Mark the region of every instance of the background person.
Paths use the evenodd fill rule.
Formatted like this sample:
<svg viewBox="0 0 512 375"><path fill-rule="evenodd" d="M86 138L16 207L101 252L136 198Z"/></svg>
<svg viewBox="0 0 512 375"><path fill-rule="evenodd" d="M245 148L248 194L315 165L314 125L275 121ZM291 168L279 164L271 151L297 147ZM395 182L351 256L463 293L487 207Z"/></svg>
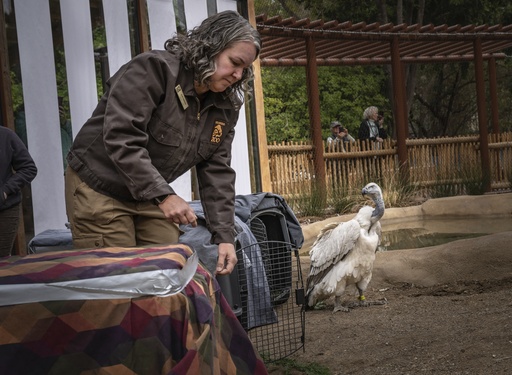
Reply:
<svg viewBox="0 0 512 375"><path fill-rule="evenodd" d="M330 125L331 134L327 139L328 146L329 145L333 143L333 142L336 143L342 140L342 136L341 131L342 127L340 122L336 121L332 121Z"/></svg>
<svg viewBox="0 0 512 375"><path fill-rule="evenodd" d="M377 124L379 133L379 137L383 139L384 140L388 138L388 135L386 130L383 125L384 118L384 114L380 112L379 113L377 117Z"/></svg>
<svg viewBox="0 0 512 375"><path fill-rule="evenodd" d="M195 166L207 227L212 235L211 242L218 245L217 274L229 274L237 262L234 244L234 219L235 173L231 166L231 146L243 96L250 88L248 82L254 78L252 64L260 52L261 44L259 33L237 12L227 11L211 16L185 35L179 34L166 42L164 51L155 50L138 55L125 65L109 80L107 90L92 115L77 135L67 158L66 183L66 205L75 247L134 246L163 243L177 243L180 233L178 224L197 225L195 212L188 203L174 192L168 184Z"/></svg>
<svg viewBox="0 0 512 375"><path fill-rule="evenodd" d="M17 136L15 132L3 126L0 126L0 257L10 256L12 251L19 225L21 212L22 188L30 183L37 176L37 169L35 164L21 138Z"/></svg>
<svg viewBox="0 0 512 375"><path fill-rule="evenodd" d="M341 134L341 138L345 144L355 142L355 140L349 133L347 128L343 127L341 127L340 134Z"/></svg>
<svg viewBox="0 0 512 375"><path fill-rule="evenodd" d="M378 115L378 108L374 106L370 106L364 110L363 115L363 120L360 125L358 133L358 138L360 141L369 140L373 142L377 145L383 142L383 139L379 135L379 131L377 123Z"/></svg>

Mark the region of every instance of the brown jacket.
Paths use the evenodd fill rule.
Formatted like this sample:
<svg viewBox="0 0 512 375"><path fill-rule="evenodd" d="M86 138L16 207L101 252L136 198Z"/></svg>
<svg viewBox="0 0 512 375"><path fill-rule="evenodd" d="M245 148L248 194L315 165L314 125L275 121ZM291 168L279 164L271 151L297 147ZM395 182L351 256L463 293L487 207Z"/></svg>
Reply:
<svg viewBox="0 0 512 375"><path fill-rule="evenodd" d="M125 65L109 80L107 89L91 117L84 125L75 139L67 158L70 167L76 171L83 181L96 191L120 200L131 201L148 201L156 197L174 192L168 184L196 165L199 188L208 226L214 243L234 242L234 200L235 171L230 167L232 142L240 103L235 103L224 94L209 92L201 104L194 89L193 72L184 68L175 55L167 51L152 51L138 55ZM186 102L180 101L178 93L180 87Z"/></svg>

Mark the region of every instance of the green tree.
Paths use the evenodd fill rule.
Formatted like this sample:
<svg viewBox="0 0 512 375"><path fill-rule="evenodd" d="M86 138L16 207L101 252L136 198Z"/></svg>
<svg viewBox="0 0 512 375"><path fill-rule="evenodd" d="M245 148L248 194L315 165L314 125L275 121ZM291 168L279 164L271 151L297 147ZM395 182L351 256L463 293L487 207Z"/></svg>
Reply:
<svg viewBox="0 0 512 375"><path fill-rule="evenodd" d="M340 121L352 134L356 134L361 121L364 109L370 105L375 105L387 112L390 108L388 100L382 93L382 87L385 83L385 77L380 69L373 67L318 67L318 81L320 97L322 126L324 139L330 134L329 124L334 120ZM279 68L275 67L264 67L262 73L267 138L268 142L295 141L304 141L310 139L310 125L308 109L306 80L304 67Z"/></svg>
<svg viewBox="0 0 512 375"><path fill-rule="evenodd" d="M256 0L255 4L271 4L277 13L265 12L270 16L277 14L286 17L294 16L299 8L311 19L317 19L373 23L395 23L448 25L489 24L512 24L512 3L508 0L481 0L477 2L470 0L400 0L393 1L377 0L283 0L279 1L265 0ZM478 128L476 109L474 67L472 63L441 63L424 65L410 64L406 65L406 93L409 111L410 126L416 136L429 136L452 135L473 133ZM512 86L511 61L497 61L498 85L498 98L500 105L499 121L503 131L512 127L512 115L501 108L508 108L508 104L512 98ZM329 118L350 113L360 105L352 103L352 109L343 104L335 108L330 108L338 102L349 101L353 92L340 89L337 96L329 92L329 85L324 85L327 89L326 94L321 91L322 121L325 133ZM390 90L392 82L378 79L384 73L387 77L391 77L389 65L371 70L371 74L378 74L375 78L381 90L379 94L388 98L387 102L379 105L385 110L393 107L393 96ZM319 69L319 80L324 81L323 74L331 74ZM386 124L392 124L392 118L386 118Z"/></svg>
<svg viewBox="0 0 512 375"><path fill-rule="evenodd" d="M359 66L353 67L342 66L338 67L319 67L319 87L320 95L321 115L324 137L325 139L330 133L330 126L331 121L336 120L340 121L344 127L347 127L350 132L355 138L361 122L364 109L371 105L377 106L380 110L389 111L390 107L389 102L386 96L382 94L386 79L381 69L377 67L365 67Z"/></svg>
<svg viewBox="0 0 512 375"><path fill-rule="evenodd" d="M307 111L307 95L304 69L299 67L293 67L289 68L262 68L262 74L263 92L264 96L265 116L267 135L268 142L292 141L296 141L309 139L309 125Z"/></svg>

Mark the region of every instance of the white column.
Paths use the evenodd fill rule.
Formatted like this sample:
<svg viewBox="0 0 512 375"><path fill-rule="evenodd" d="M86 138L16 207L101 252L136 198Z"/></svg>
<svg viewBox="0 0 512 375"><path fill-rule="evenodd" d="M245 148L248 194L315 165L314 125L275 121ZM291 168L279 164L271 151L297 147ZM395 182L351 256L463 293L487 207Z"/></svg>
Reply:
<svg viewBox="0 0 512 375"><path fill-rule="evenodd" d="M184 4L187 28L189 30L200 24L202 20L206 19L208 17L207 6L207 0L188 0L183 2Z"/></svg>
<svg viewBox="0 0 512 375"><path fill-rule="evenodd" d="M106 38L108 49L108 54L109 72L111 76L117 72L119 68L132 58L131 53L130 37L129 26L128 9L126 0L103 0L103 6L106 34Z"/></svg>
<svg viewBox="0 0 512 375"><path fill-rule="evenodd" d="M235 0L217 0L217 11L220 12L227 10L232 10L237 11L237 1Z"/></svg>
<svg viewBox="0 0 512 375"><path fill-rule="evenodd" d="M73 132L75 136L83 125L91 115L98 102L97 94L96 79L90 11L90 5L88 0L62 0L60 2L64 44L70 108L71 117Z"/></svg>
<svg viewBox="0 0 512 375"><path fill-rule="evenodd" d="M240 110L240 114L236 129L235 137L232 150L232 166L236 172L237 176L235 188L236 188L236 193L245 195L252 193L251 186L250 165L248 149L249 150L248 136L247 132L248 128L245 105L245 103ZM217 0L217 9L219 13L226 10L232 10L237 11L237 0Z"/></svg>
<svg viewBox="0 0 512 375"><path fill-rule="evenodd" d="M176 19L173 2L172 0L147 0L148 13L151 43L151 49L156 50L163 50L165 41L176 35Z"/></svg>
<svg viewBox="0 0 512 375"><path fill-rule="evenodd" d="M50 228L64 228L67 221L64 199L64 182L62 162L62 152L53 45L49 6L48 0L14 0L16 19L26 121L26 126L29 151L38 167L38 174L32 183L33 210L36 234Z"/></svg>

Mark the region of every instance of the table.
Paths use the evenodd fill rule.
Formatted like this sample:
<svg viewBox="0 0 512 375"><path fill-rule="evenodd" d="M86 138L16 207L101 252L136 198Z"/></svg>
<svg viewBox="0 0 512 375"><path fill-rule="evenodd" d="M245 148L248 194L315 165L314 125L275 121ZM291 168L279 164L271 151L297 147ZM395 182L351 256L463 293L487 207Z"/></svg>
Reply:
<svg viewBox="0 0 512 375"><path fill-rule="evenodd" d="M164 246L132 248L113 248L64 251L0 258L0 374L66 374L267 374L265 365L222 294L216 279L197 260L195 252L185 244Z"/></svg>

